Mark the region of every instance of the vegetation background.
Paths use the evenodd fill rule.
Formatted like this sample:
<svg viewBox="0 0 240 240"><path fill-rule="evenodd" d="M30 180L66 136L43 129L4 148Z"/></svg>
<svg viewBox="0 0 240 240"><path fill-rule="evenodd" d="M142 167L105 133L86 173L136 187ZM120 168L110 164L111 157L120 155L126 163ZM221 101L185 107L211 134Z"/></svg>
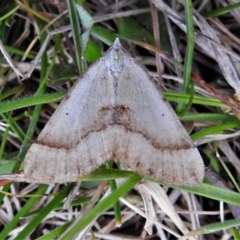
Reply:
<svg viewBox="0 0 240 240"><path fill-rule="evenodd" d="M239 153L240 117L239 45L240 4L236 1L201 1L121 0L117 1L109 0L96 1L52 0L39 1L33 0L0 0L0 7L0 140L0 174L15 172L21 169L21 165L27 150L51 116L60 101L80 75L110 47L118 36L126 50L147 68L157 88L162 90L166 98L173 106L205 160L206 172L204 184L196 187L164 187L149 181L141 181L140 176L136 173L112 169L111 163L88 176L82 184L52 185L42 185L1 181L2 189L0 196L0 239L83 239L177 239L184 235L189 239L240 239L238 228L240 216L239 174L240 170ZM80 194L71 194L72 188ZM119 181L124 178L124 182Z"/></svg>

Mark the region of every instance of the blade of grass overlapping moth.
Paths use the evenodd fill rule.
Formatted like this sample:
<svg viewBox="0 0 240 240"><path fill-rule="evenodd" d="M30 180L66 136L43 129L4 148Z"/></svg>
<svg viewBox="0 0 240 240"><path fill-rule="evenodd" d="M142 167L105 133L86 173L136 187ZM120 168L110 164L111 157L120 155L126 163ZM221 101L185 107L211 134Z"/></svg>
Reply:
<svg viewBox="0 0 240 240"><path fill-rule="evenodd" d="M65 187L62 191L58 193L59 194L52 199L40 212L40 213L33 218L28 224L28 225L24 227L24 228L18 235L15 239L16 240L20 240L25 239L30 236L30 235L43 220L57 205L65 199L69 192L71 188L71 185Z"/></svg>
<svg viewBox="0 0 240 240"><path fill-rule="evenodd" d="M19 223L21 217L27 213L36 203L41 198L35 197L37 198L32 198L28 199L28 200L22 208L15 214L13 219L6 225L0 233L0 239L7 239L7 237L12 230L14 230ZM48 187L47 185L43 185L39 187L36 193L40 195L45 193Z"/></svg>
<svg viewBox="0 0 240 240"><path fill-rule="evenodd" d="M184 1L185 5L185 11L187 31L187 46L185 58L184 62L183 77L184 81L183 86L183 93L189 93L190 97L186 108L182 102L177 106L176 112L180 114L180 117L184 115L188 112L191 107L194 93L193 83L191 78L194 49L195 41L194 42L195 37L194 33L193 14L192 8L193 8L191 0L186 0ZM189 86L192 85L192 87Z"/></svg>
<svg viewBox="0 0 240 240"><path fill-rule="evenodd" d="M80 232L92 222L96 218L103 212L107 210L112 207L112 206L119 198L125 194L135 186L141 179L141 178L138 174L134 173L125 183L120 186L112 193L107 197L101 201L86 215L72 227L70 225L71 230L62 235L59 239L72 239Z"/></svg>
<svg viewBox="0 0 240 240"><path fill-rule="evenodd" d="M115 216L116 224L117 226L121 226L122 222L121 212L120 207L120 203L118 199L114 204L114 208ZM115 179L111 179L113 180L109 180L110 188L111 186L111 191L114 192L117 188L116 182ZM106 168L111 170L112 168L112 164L108 161L106 164Z"/></svg>
<svg viewBox="0 0 240 240"><path fill-rule="evenodd" d="M110 169L98 168L100 169L97 169L93 172L89 174L78 178L77 181L91 181L104 180L108 180L124 178L130 178L128 177L132 176L133 172L131 171L115 169L108 170Z"/></svg>
<svg viewBox="0 0 240 240"><path fill-rule="evenodd" d="M73 33L73 37L75 49L76 55L77 64L79 75L80 76L82 75L85 70L85 67L82 60L82 55L83 53L81 47L80 36L81 32L80 28L79 21L77 14L76 5L75 1L71 0L67 0L68 7L69 11L69 15L71 24L71 28Z"/></svg>

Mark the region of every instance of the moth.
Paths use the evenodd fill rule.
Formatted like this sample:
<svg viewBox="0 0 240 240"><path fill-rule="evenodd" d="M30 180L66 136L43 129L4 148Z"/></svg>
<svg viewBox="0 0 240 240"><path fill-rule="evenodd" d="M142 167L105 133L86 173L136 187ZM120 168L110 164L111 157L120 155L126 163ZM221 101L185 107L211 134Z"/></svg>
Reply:
<svg viewBox="0 0 240 240"><path fill-rule="evenodd" d="M74 182L80 177L92 172L108 160L119 161L124 165L144 176L148 176L156 180L160 180L167 184L175 185L192 186L200 184L203 180L204 174L204 166L201 156L173 110L160 91L156 89L145 69L136 62L123 48L117 38L111 48L104 54L102 58L95 62L75 84L65 97L25 156L23 170L21 174L14 174L0 175L0 179L8 179L14 181L23 181L33 183L59 183Z"/></svg>

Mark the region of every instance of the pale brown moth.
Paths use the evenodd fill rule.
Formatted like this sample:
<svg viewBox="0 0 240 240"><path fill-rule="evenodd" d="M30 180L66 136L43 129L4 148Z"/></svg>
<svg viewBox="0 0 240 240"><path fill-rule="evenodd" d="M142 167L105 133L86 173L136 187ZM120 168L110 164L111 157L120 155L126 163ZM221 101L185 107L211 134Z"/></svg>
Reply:
<svg viewBox="0 0 240 240"><path fill-rule="evenodd" d="M33 183L63 183L76 181L79 177L89 174L104 163L108 159L118 161L144 176L149 176L156 180L160 180L167 184L176 185L192 186L202 183L204 175L204 166L200 154L174 112L161 93L155 87L146 71L130 56L126 52L117 38L113 45L101 59L94 63L76 83L65 97L25 156L23 172L19 174L0 175L0 179L8 179L14 181L23 181Z"/></svg>

